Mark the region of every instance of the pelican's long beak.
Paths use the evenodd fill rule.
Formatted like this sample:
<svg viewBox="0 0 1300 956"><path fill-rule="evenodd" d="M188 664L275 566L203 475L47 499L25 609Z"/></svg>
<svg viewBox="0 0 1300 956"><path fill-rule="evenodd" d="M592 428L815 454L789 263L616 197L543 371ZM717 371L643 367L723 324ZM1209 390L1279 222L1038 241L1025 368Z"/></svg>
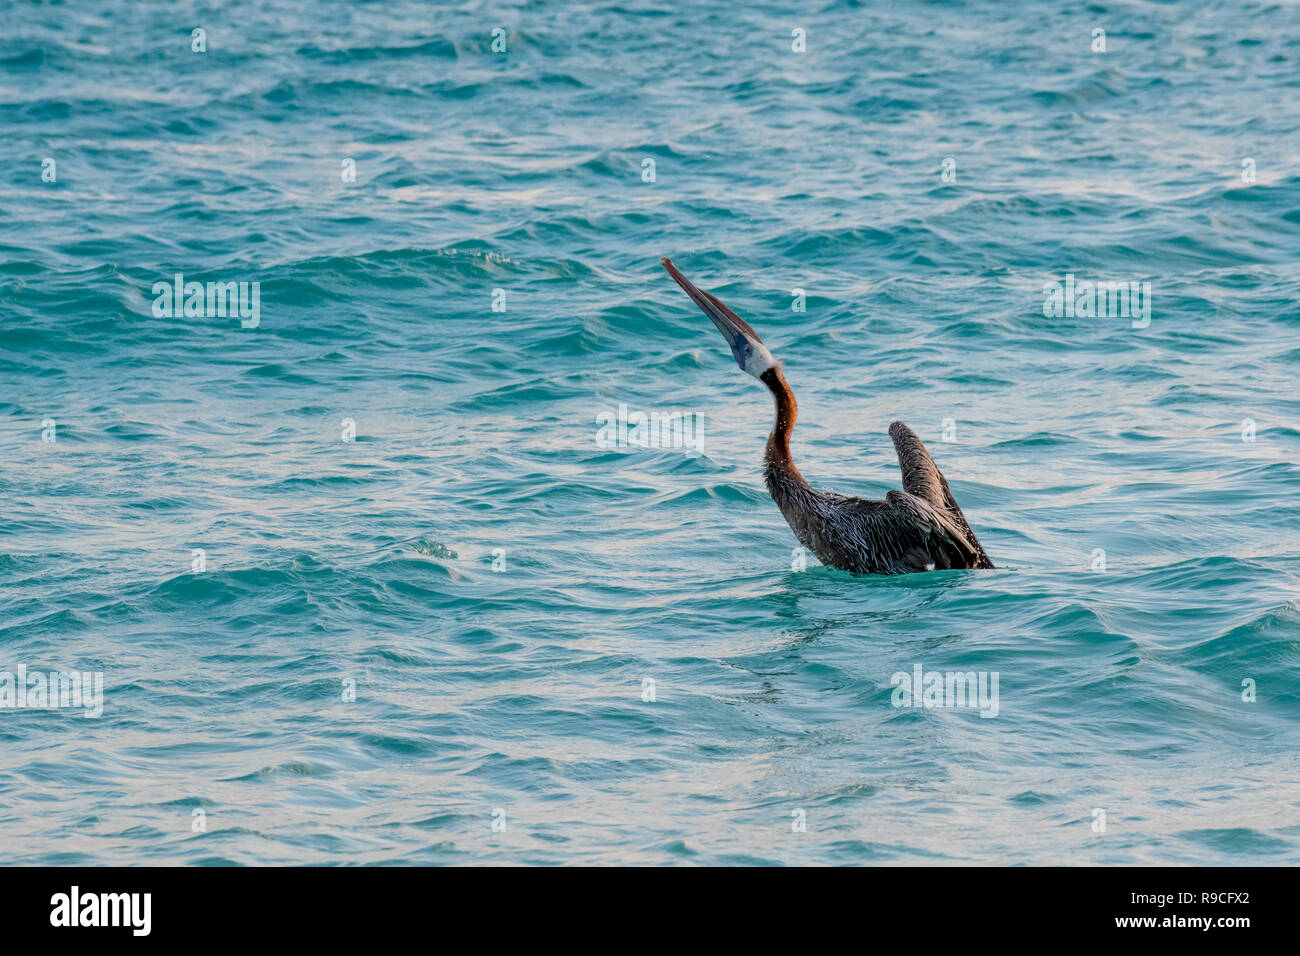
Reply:
<svg viewBox="0 0 1300 956"><path fill-rule="evenodd" d="M740 368L757 378L777 363L757 334L750 326L717 298L697 287L682 275L669 258L665 257L660 260L670 275L712 321L727 341Z"/></svg>

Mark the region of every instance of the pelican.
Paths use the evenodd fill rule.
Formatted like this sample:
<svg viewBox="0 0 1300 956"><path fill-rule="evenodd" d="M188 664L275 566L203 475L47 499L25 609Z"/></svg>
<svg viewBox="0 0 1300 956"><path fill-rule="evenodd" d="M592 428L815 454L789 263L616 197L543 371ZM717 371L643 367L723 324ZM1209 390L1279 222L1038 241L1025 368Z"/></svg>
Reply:
<svg viewBox="0 0 1300 956"><path fill-rule="evenodd" d="M896 574L949 569L994 568L955 501L948 484L917 435L899 420L889 426L901 470L903 491L889 490L882 502L813 489L792 463L789 440L797 415L797 403L778 363L753 329L721 301L688 281L666 256L661 261L672 278L712 321L727 341L740 368L765 384L775 398L776 420L764 452L765 485L798 540L825 565L860 574Z"/></svg>

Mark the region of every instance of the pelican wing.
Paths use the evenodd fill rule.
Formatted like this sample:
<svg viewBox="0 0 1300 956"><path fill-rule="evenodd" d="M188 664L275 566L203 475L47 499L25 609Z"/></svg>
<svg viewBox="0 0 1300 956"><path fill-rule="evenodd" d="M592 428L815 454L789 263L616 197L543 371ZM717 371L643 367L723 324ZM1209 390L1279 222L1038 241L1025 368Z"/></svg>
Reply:
<svg viewBox="0 0 1300 956"><path fill-rule="evenodd" d="M904 490L945 513L961 532L964 539L971 543L978 555L979 561L971 567L989 568L993 567L956 502L945 478L935 464L920 438L902 422L895 421L888 430L894 443L901 471Z"/></svg>
<svg viewBox="0 0 1300 956"><path fill-rule="evenodd" d="M827 521L822 524L821 547L813 549L825 563L862 573L905 573L940 569L977 567L981 554L978 547L945 511L910 493L890 490L883 501L839 497L831 506Z"/></svg>

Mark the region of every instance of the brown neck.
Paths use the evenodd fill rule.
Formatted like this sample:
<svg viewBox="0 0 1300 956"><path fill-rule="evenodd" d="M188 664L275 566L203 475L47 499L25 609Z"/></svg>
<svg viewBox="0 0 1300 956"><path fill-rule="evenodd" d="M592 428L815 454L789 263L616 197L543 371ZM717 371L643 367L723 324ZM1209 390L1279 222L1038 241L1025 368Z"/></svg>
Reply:
<svg viewBox="0 0 1300 956"><path fill-rule="evenodd" d="M760 378L773 394L776 408L776 422L766 445L765 460L768 465L798 474L793 465L789 445L790 436L797 417L797 405L793 393L785 379L779 366L775 366L763 372Z"/></svg>

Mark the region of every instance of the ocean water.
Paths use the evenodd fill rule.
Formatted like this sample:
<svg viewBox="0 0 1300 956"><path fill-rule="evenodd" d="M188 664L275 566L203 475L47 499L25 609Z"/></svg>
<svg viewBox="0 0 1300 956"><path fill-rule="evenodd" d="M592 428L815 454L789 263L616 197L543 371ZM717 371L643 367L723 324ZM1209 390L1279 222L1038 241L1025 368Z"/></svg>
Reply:
<svg viewBox="0 0 1300 956"><path fill-rule="evenodd" d="M1300 857L1300 9L1294 3L505 3L17 3L0 1L0 493L0 671L102 673L102 711L0 706L0 853L8 863L215 864L1296 864ZM876 498L900 483L887 425L903 419L924 438L998 569L870 578L798 561L797 543L762 485L761 457L773 403L658 264L664 254L751 322L782 361L800 404L794 459L813 485ZM1150 283L1146 316L1045 314L1046 287L1069 281ZM997 675L995 708L902 706L897 673ZM183 281L258 283L256 316L167 314L154 289ZM689 448L610 443L601 425L620 410L690 415Z"/></svg>

